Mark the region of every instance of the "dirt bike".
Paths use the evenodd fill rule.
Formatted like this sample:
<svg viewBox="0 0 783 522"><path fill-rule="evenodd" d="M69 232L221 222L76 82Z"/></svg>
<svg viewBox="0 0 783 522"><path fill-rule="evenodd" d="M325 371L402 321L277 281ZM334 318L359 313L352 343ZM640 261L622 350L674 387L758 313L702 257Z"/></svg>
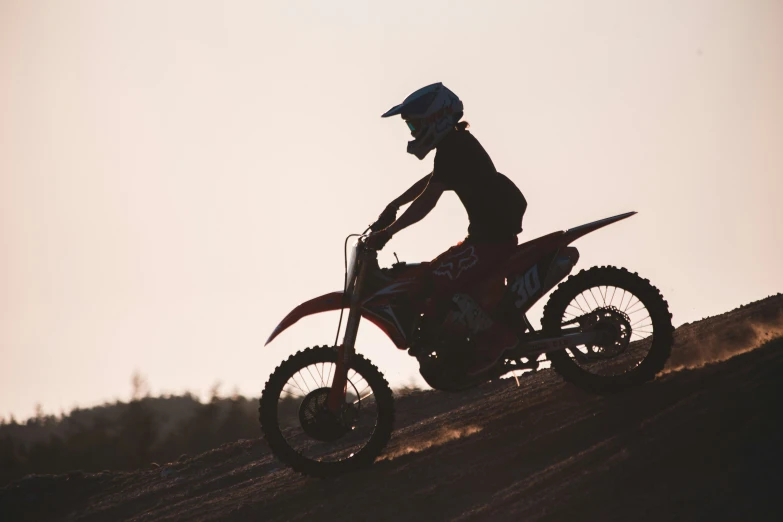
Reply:
<svg viewBox="0 0 783 522"><path fill-rule="evenodd" d="M317 297L298 306L286 316L269 337L267 344L304 316L331 310L349 310L343 340L339 345L307 348L286 359L271 375L262 392L259 410L261 427L267 443L278 458L300 473L322 477L341 473L371 464L381 453L391 437L395 412L392 392L382 373L367 359L354 350L360 319L365 318L385 332L397 348L407 351L419 361L421 375L433 389L458 392L518 371L537 370L544 357L563 379L592 392L617 392L653 379L669 357L673 341L673 328L667 302L650 282L622 268L603 266L583 270L557 286L545 306L540 330L535 330L525 315L532 305L570 274L580 255L570 244L584 235L636 214L630 212L543 236L522 244L497 269L497 275L505 277L504 296L492 316L516 330L520 343L503 355L495 365L477 376L465 372L465 360L475 347L475 331L453 328L446 335L437 320L429 320L413 300L431 264L397 262L389 268L379 268L376 251L367 247L361 234L347 257L344 290ZM452 318L470 310L467 296L455 294L452 304Z"/></svg>

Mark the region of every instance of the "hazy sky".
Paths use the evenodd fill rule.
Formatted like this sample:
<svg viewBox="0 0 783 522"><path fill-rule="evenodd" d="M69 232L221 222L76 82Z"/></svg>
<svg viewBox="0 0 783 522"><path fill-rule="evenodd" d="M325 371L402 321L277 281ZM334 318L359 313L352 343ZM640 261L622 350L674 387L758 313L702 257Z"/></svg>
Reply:
<svg viewBox="0 0 783 522"><path fill-rule="evenodd" d="M466 119L499 168L518 184L529 201L523 240L632 209L640 215L579 240L580 265L619 264L650 278L668 298L677 326L783 290L781 264L783 137L783 4L780 0L560 1L309 1L0 1L0 415L30 416L37 402L49 413L130 396L130 375L137 369L148 377L153 393L207 390L216 380L255 397L278 362L299 348L333 342L337 313L304 320L264 349L269 332L299 302L342 287L343 237L364 229L391 200L432 168L432 154L422 162L404 152L409 133L402 121L378 116L420 86L441 80L464 100ZM430 259L464 237L468 221L456 197L449 193L426 221L398 235L381 255L381 261ZM415 376L414 362L368 323L361 328L358 347L397 385Z"/></svg>

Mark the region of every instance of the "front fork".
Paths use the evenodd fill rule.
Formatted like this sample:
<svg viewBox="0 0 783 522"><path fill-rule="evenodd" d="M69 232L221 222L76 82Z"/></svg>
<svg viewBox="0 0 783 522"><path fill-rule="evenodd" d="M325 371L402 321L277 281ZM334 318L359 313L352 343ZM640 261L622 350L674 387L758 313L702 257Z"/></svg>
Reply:
<svg viewBox="0 0 783 522"><path fill-rule="evenodd" d="M374 251L360 247L360 254L357 259L358 267L358 273L352 285L349 281L347 290L350 295L350 308L343 341L337 348L338 353L335 374L327 401L327 408L334 413L339 413L341 406L345 403L347 390L347 374L353 356L355 352L355 343L361 318L361 303L363 283L366 275L368 265L365 261L367 257L377 255Z"/></svg>

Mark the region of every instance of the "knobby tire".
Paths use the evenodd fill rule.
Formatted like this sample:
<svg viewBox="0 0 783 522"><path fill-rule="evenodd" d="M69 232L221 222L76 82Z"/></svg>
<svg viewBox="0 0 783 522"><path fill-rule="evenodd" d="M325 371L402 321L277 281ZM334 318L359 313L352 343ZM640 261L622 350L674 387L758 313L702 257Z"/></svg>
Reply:
<svg viewBox="0 0 783 522"><path fill-rule="evenodd" d="M649 312L653 329L651 348L644 359L633 369L623 374L608 376L594 374L581 367L572 359L567 350L552 352L547 355L555 371L565 380L589 391L601 393L615 393L652 380L663 368L671 353L674 329L671 322L672 315L669 311L668 304L657 288L645 279L625 269L612 266L602 266L583 270L560 284L550 297L545 307L542 322L542 329L556 336L560 330L564 312L573 299L587 289L599 286L612 286L630 291L642 302Z"/></svg>
<svg viewBox="0 0 783 522"><path fill-rule="evenodd" d="M287 443L281 431L278 420L278 409L279 399L289 378L301 369L317 363L337 363L337 352L333 347L321 346L302 350L291 356L275 369L266 384L259 401L259 418L264 439L275 456L298 472L306 475L318 477L328 477L356 470L371 465L384 449L392 435L394 420L394 403L393 394L388 383L378 368L360 354L354 354L349 369L353 369L365 379L372 390L378 409L378 416L374 431L365 446L358 452L343 460L322 462L310 459L299 453Z"/></svg>

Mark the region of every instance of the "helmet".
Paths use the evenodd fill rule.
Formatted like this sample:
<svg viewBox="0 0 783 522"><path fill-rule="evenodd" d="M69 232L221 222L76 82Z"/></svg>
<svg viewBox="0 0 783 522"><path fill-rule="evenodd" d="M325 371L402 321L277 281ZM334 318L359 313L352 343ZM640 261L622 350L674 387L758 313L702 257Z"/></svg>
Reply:
<svg viewBox="0 0 783 522"><path fill-rule="evenodd" d="M407 152L413 154L420 159L424 158L430 150L434 149L444 136L450 132L463 116L463 104L455 94L439 82L422 88L409 95L403 102L384 113L382 117L401 115L408 125L414 140L408 143Z"/></svg>

